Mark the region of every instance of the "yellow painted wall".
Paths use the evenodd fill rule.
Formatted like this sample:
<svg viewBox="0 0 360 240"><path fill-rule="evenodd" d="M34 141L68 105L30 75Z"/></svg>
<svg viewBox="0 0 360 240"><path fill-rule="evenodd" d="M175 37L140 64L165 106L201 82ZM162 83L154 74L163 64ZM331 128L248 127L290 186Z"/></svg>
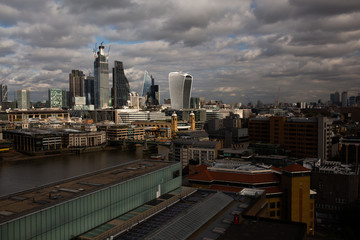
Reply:
<svg viewBox="0 0 360 240"><path fill-rule="evenodd" d="M281 198L277 197L279 198L267 198L267 205L268 217L274 219L281 219Z"/></svg>

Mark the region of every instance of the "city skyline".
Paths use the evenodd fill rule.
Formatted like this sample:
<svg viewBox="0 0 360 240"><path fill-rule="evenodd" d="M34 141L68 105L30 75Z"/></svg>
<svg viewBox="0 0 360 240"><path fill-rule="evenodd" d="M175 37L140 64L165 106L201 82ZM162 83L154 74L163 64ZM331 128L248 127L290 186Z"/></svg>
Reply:
<svg viewBox="0 0 360 240"><path fill-rule="evenodd" d="M28 3L4 0L0 5L0 81L8 87L10 100L16 91L22 89L30 89L32 100L46 100L48 88L68 88L68 74L74 69L82 70L87 75L93 72L93 58L91 52L95 44L104 41L104 45L111 46L109 58L109 68L113 67L113 60L122 60L131 89L140 93L144 69L154 74L161 91L162 98L169 98L168 73L174 71L188 72L196 78L192 91L192 96L221 100L227 103L235 102L254 103L258 100L268 103L274 102L280 86L279 102L287 102L329 100L329 92L347 91L349 96L357 95L359 88L360 63L358 55L360 30L360 2L352 0L345 3L333 0L317 2L292 0L262 1L224 1L220 3L205 1L190 2L186 1L178 2L169 1L165 4L159 1L103 1L100 6L97 1L79 1L73 2L66 0L49 1L39 0ZM110 72L109 79L110 87L112 77Z"/></svg>

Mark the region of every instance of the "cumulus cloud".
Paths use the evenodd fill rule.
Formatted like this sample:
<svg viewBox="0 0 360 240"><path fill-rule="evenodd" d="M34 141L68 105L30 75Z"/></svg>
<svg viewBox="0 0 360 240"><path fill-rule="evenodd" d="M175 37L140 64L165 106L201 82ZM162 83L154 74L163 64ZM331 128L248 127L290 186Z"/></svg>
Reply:
<svg viewBox="0 0 360 240"><path fill-rule="evenodd" d="M3 0L0 4L0 80L7 84L10 92L26 88L35 92L32 97L46 98L47 88L68 88L68 74L73 69L79 69L88 74L93 73L93 50L95 42L104 41L107 52L111 44L109 63L111 69L114 60L123 61L126 73L132 90L140 91L145 70L149 71L160 86L162 98L168 98L168 73L172 71L181 71L188 72L194 76L193 90L192 95L232 102L262 101L273 102L280 86L280 101L316 101L320 98L327 101L330 92L347 90L350 95L357 95L359 90L355 86L359 84L360 64L359 58L360 36L360 2L356 0L341 1L335 0L253 0L195 1L127 0L123 1L109 0L81 0L77 1L63 0L34 0L30 1L16 0Z"/></svg>

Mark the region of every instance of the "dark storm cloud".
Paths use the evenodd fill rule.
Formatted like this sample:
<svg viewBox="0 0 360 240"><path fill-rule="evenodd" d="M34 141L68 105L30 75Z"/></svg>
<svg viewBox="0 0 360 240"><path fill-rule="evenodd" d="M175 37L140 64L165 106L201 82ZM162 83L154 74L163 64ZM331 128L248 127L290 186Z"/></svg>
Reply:
<svg viewBox="0 0 360 240"><path fill-rule="evenodd" d="M349 95L358 93L354 86L359 85L360 13L358 0L339 1L335 0L241 0L210 1L206 0L161 1L131 0L118 1L114 0L101 1L95 0L59 0L55 1L41 0L3 0L0 4L0 80L7 82L10 89L27 88L38 91L36 96L47 96L41 93L51 87L68 88L68 73L73 69L80 69L87 74L93 71L93 59L92 49L96 41L104 41L107 52L111 43L109 62L111 68L114 60L124 61L125 71L133 90L141 89L144 70L151 72L160 86L162 97L168 97L168 73L172 71L183 71L191 73L194 77L193 95L209 98L219 98L226 102L251 101L256 102L257 98L265 102L272 102L280 86L282 101L308 101L320 98L327 99L331 91L349 90Z"/></svg>

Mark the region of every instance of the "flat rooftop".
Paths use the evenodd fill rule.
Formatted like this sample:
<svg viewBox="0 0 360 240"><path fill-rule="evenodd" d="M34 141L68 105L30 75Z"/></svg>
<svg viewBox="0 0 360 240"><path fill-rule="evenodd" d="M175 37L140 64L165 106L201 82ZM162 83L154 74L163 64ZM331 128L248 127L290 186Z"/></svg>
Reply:
<svg viewBox="0 0 360 240"><path fill-rule="evenodd" d="M59 204L80 196L85 195L109 186L155 171L173 164L177 164L177 162L173 162L152 160L138 160L112 167L95 172L54 183L53 183L29 190L20 192L6 196L0 198L0 224L33 212Z"/></svg>
<svg viewBox="0 0 360 240"><path fill-rule="evenodd" d="M305 238L306 232L306 223L288 222L279 220L259 218L255 217L245 216L245 219L239 224L233 224L227 229L225 233L218 238L220 240L230 240L235 239L248 240L259 239L276 240L280 239L285 240L301 240Z"/></svg>

